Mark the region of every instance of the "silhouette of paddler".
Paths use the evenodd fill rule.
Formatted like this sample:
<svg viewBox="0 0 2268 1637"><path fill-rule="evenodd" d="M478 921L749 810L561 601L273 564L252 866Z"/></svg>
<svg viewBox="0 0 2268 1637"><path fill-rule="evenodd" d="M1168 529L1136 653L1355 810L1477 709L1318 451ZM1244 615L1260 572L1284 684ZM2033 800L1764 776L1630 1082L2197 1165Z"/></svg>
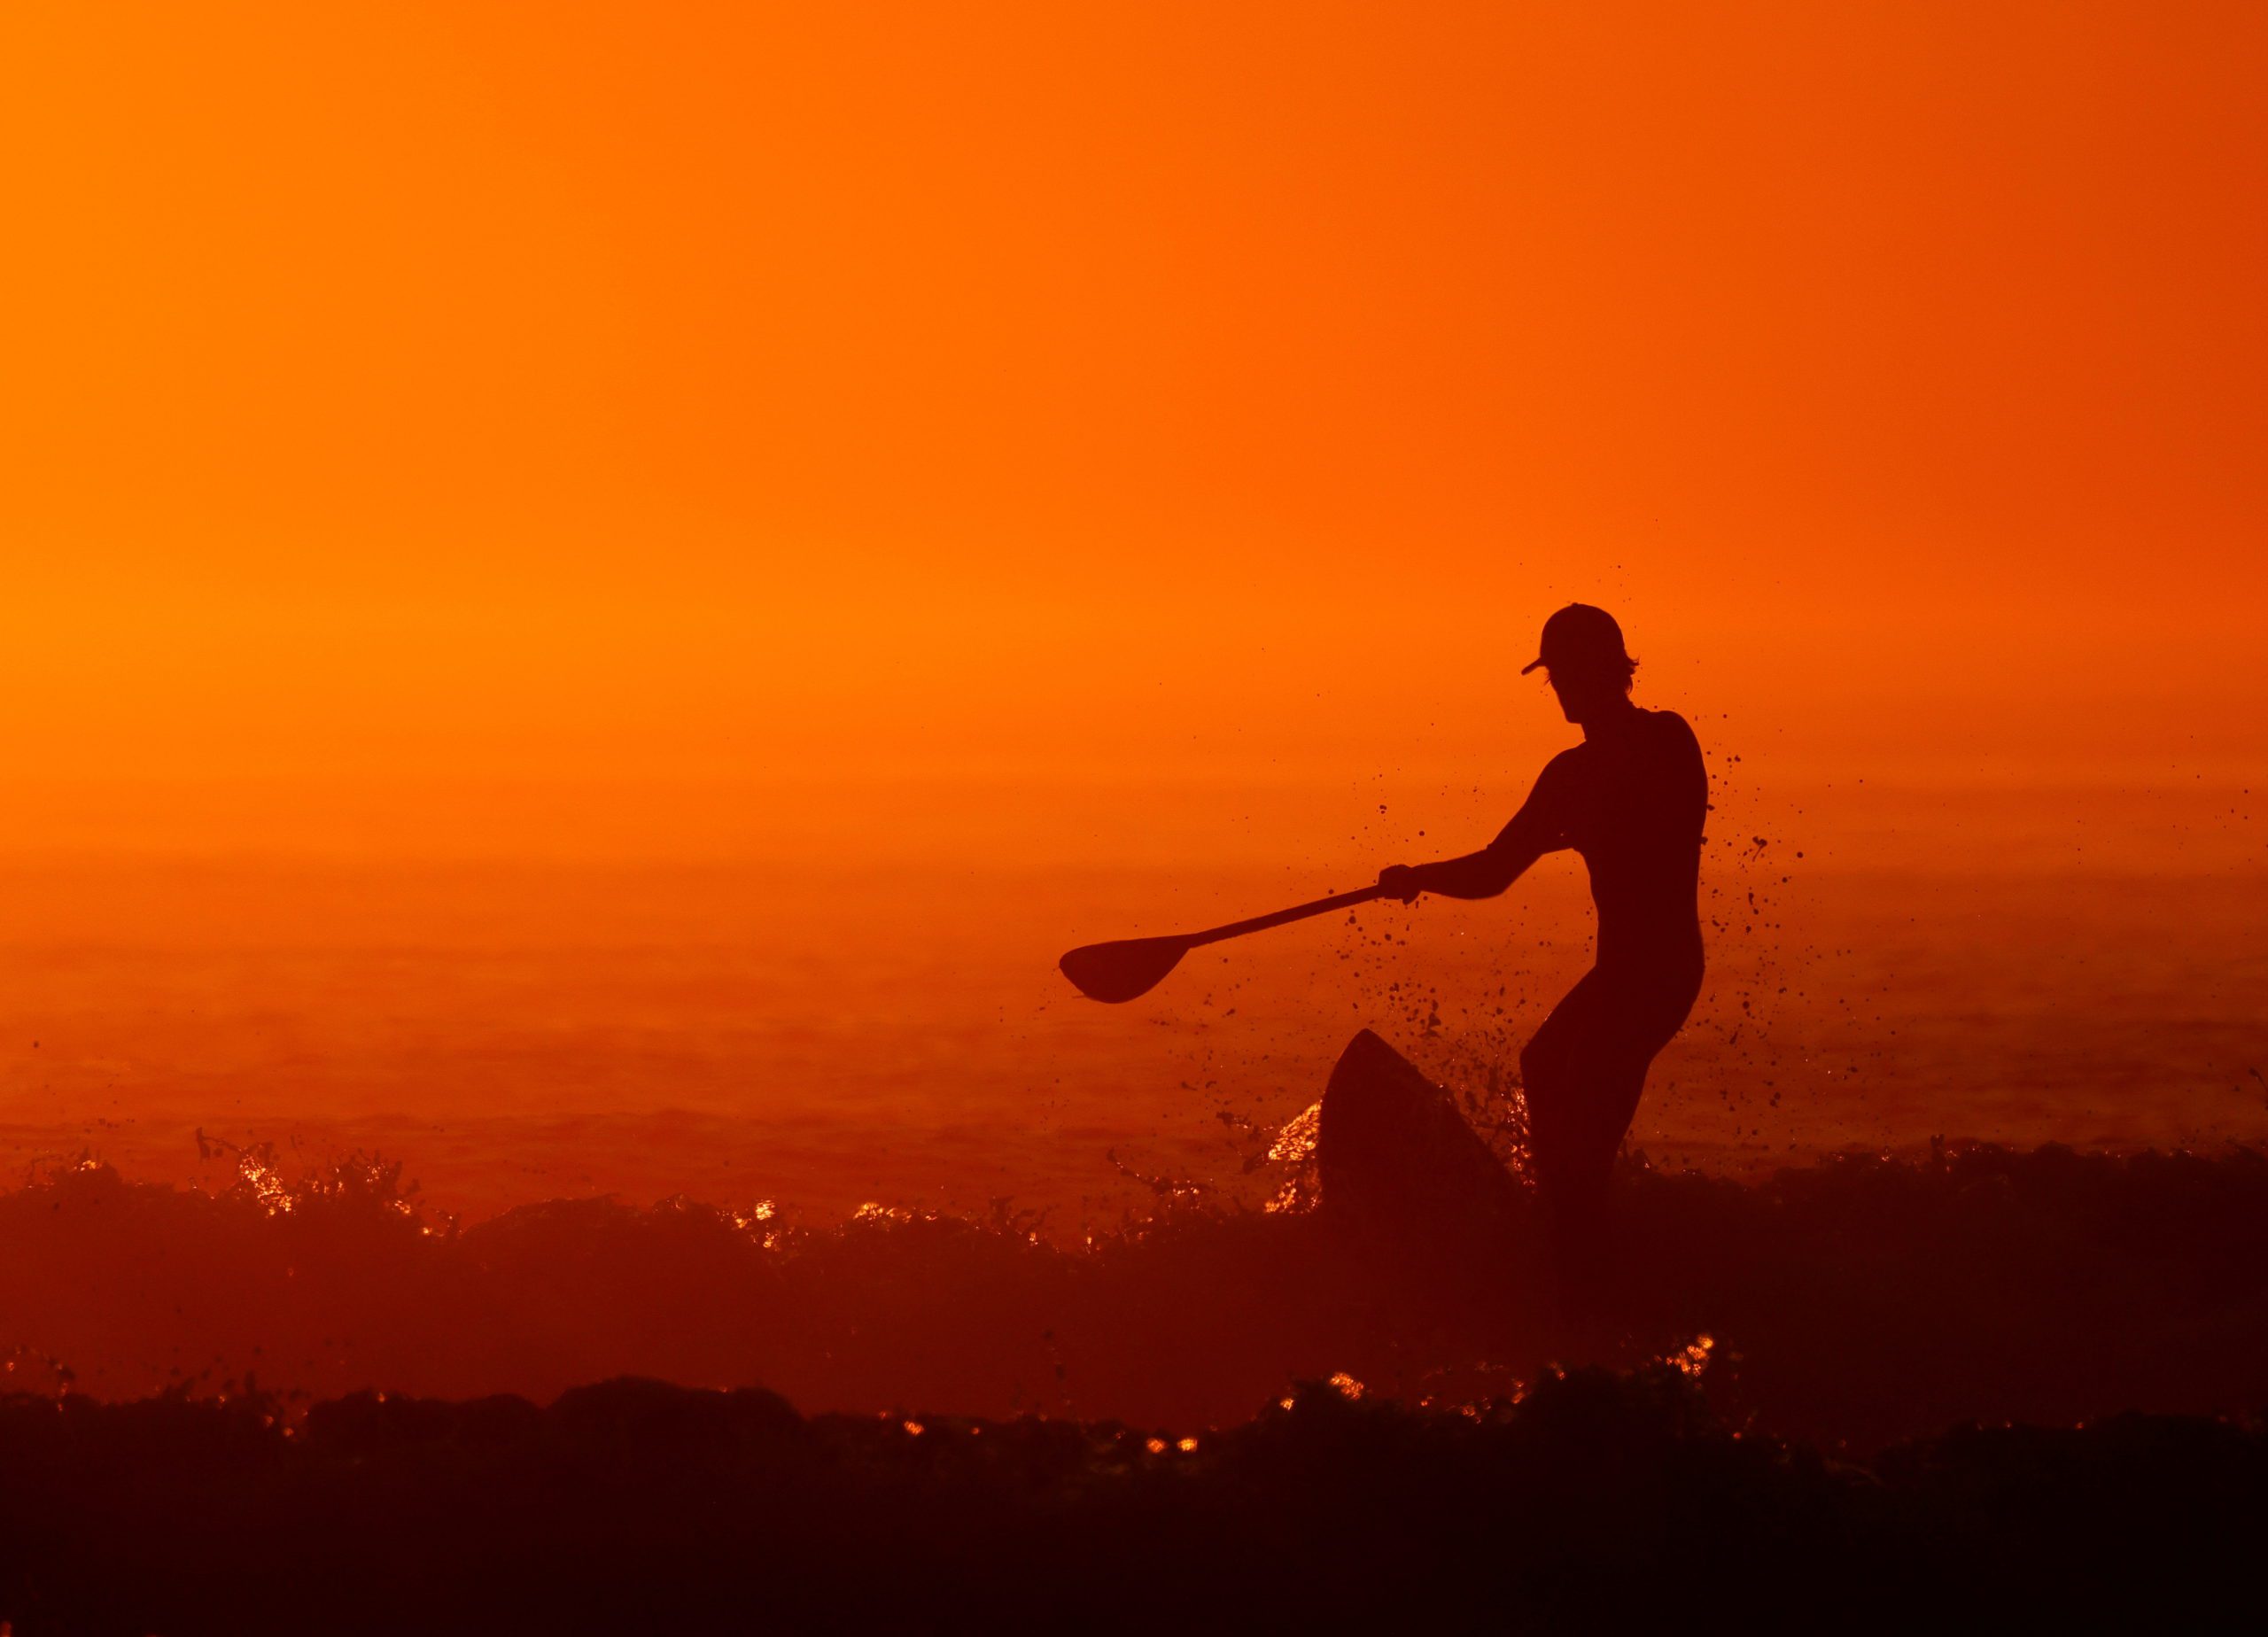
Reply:
<svg viewBox="0 0 2268 1637"><path fill-rule="evenodd" d="M1708 787L1694 732L1677 713L1640 708L1629 697L1635 669L1617 622L1602 609L1573 603L1549 617L1538 656L1521 674L1542 668L1567 719L1581 727L1584 740L1545 765L1525 804L1486 849L1459 857L1382 871L1379 887L1408 904L1425 892L1472 900L1500 895L1543 854L1571 848L1585 859L1598 919L1596 964L1552 1012L1520 1054L1534 1172L1550 1222L1563 1307L1582 1307L1604 1269L1606 1183L1653 1059L1685 1021L1698 992L1705 960L1696 899Z"/></svg>

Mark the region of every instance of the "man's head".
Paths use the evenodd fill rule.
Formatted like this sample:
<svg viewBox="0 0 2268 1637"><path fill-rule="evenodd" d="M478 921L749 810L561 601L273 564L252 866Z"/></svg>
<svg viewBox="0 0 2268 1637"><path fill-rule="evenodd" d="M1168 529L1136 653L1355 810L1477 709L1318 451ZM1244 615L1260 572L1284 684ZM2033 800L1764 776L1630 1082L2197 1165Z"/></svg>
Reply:
<svg viewBox="0 0 2268 1637"><path fill-rule="evenodd" d="M1539 657L1523 669L1522 675L1542 666L1569 721L1581 724L1624 703L1631 687L1637 663L1627 655L1620 628L1612 616L1596 607L1574 602L1552 614L1543 628Z"/></svg>

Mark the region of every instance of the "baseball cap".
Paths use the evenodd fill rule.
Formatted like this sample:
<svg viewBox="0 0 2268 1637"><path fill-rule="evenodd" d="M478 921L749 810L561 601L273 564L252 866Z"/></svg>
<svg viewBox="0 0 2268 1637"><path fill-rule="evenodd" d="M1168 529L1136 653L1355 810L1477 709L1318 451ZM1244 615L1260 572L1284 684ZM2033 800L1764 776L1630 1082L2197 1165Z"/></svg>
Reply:
<svg viewBox="0 0 2268 1637"><path fill-rule="evenodd" d="M1520 671L1523 676L1542 666L1565 670L1612 663L1627 665L1627 656L1621 630L1612 617L1601 608L1573 602L1553 613L1545 623L1541 639L1539 657Z"/></svg>

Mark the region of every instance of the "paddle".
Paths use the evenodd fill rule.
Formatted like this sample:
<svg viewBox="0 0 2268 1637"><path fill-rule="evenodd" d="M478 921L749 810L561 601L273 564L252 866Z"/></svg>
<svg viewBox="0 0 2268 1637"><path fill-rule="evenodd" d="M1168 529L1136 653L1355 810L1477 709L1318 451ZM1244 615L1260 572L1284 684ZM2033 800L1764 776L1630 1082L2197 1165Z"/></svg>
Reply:
<svg viewBox="0 0 2268 1637"><path fill-rule="evenodd" d="M1193 948L1255 932L1368 902L1381 896L1381 889L1375 885L1189 935L1121 941L1083 946L1066 953L1058 964L1066 977L1087 997L1114 1005L1133 999L1150 990Z"/></svg>

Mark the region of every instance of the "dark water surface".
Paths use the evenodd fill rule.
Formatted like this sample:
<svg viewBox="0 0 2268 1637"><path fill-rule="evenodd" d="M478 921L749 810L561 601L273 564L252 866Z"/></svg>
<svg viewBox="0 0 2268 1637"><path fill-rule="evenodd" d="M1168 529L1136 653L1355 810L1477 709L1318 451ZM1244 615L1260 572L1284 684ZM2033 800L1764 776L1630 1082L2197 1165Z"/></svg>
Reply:
<svg viewBox="0 0 2268 1637"><path fill-rule="evenodd" d="M999 1196L1048 1212L1049 1232L1074 1235L1143 1199L1120 1168L1237 1191L1242 1152L1235 1122L1275 1126L1309 1105L1345 1040L1370 1026L1443 1079L1484 1087L1588 961L1588 908L1573 867L1553 861L1495 903L1380 907L1199 952L1149 997L1121 1008L1081 1002L1052 968L1071 943L1203 924L1348 883L1301 872L788 872L772 867L108 862L22 865L0 885L0 1160L15 1172L91 1152L135 1177L227 1184L237 1146L265 1140L305 1163L375 1148L406 1160L433 1208L475 1216L563 1195L789 1201L835 1216L869 1200L979 1210ZM1706 883L1712 975L1691 1025L1659 1061L1633 1139L1658 1161L1744 1175L1852 1147L1920 1152L1932 1136L2129 1150L2268 1138L2268 876L2228 872L2141 874L2041 867L1991 874L1845 870L1774 859L1769 850L1713 865Z"/></svg>

